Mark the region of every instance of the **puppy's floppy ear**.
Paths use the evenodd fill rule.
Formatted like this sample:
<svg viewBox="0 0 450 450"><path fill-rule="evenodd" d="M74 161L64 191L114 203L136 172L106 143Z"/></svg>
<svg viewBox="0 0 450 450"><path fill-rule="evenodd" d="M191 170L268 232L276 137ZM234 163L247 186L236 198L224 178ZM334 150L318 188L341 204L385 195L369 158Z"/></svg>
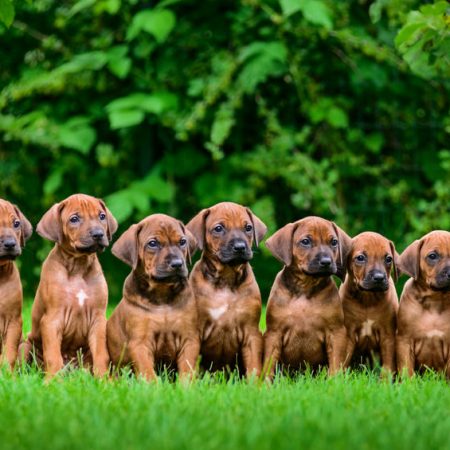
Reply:
<svg viewBox="0 0 450 450"><path fill-rule="evenodd" d="M113 245L111 250L114 256L115 256L130 266L134 269L136 269L138 260L138 236L140 229L139 224L134 224L125 231Z"/></svg>
<svg viewBox="0 0 450 450"><path fill-rule="evenodd" d="M206 219L210 212L210 209L204 209L195 216L190 220L186 226L187 230L190 231L197 241L197 245L199 250L203 250L205 243L205 225Z"/></svg>
<svg viewBox="0 0 450 450"><path fill-rule="evenodd" d="M112 235L116 232L118 228L118 224L117 221L107 207L104 201L99 199L99 201L106 215L107 225L107 236L109 241L111 241L112 237Z"/></svg>
<svg viewBox="0 0 450 450"><path fill-rule="evenodd" d="M400 271L410 276L416 280L418 279L420 271L420 252L423 244L423 240L416 240L406 248L400 256L399 261L399 265Z"/></svg>
<svg viewBox="0 0 450 450"><path fill-rule="evenodd" d="M36 230L39 235L54 242L61 243L62 241L62 225L60 216L64 205L63 201L54 205L46 212L37 225Z"/></svg>
<svg viewBox="0 0 450 450"><path fill-rule="evenodd" d="M337 235L339 243L338 246L338 250L339 252L336 276L337 276L343 281L345 277L347 270L347 260L352 248L352 239L339 227L333 222L332 223L333 229Z"/></svg>
<svg viewBox="0 0 450 450"><path fill-rule="evenodd" d="M392 273L394 283L396 283L397 282L400 275L398 266L399 262L399 256L395 249L395 246L393 242L389 240L389 243L393 259L393 275Z"/></svg>
<svg viewBox="0 0 450 450"><path fill-rule="evenodd" d="M198 248L197 240L195 237L186 227L180 220L179 222L180 224L184 234L185 234L188 242L188 253L187 251L188 262L191 263L191 259L192 257L195 253Z"/></svg>
<svg viewBox="0 0 450 450"><path fill-rule="evenodd" d="M293 250L293 235L297 225L293 223L289 223L283 227L273 234L270 238L265 241L266 246L270 251L278 260L282 262L288 267L292 262Z"/></svg>
<svg viewBox="0 0 450 450"><path fill-rule="evenodd" d="M253 213L249 208L245 208L250 217L253 227L253 234L255 245L258 246L260 241L262 240L265 235L267 231L267 226L255 215Z"/></svg>
<svg viewBox="0 0 450 450"><path fill-rule="evenodd" d="M22 248L24 247L26 242L30 237L32 234L33 229L31 224L16 205L13 205L14 208L17 215L18 216L21 223L21 227L20 244Z"/></svg>

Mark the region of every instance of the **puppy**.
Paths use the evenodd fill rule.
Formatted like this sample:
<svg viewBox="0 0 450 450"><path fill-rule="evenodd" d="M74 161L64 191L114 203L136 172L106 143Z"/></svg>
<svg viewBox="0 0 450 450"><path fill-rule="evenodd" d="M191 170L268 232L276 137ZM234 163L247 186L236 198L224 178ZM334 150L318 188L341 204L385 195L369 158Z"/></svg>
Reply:
<svg viewBox="0 0 450 450"><path fill-rule="evenodd" d="M399 264L401 271L412 277L405 284L401 297L398 318L398 328L396 344L397 350L398 372L403 375L412 375L415 370L422 371L427 367L443 372L450 378L450 232L444 231L433 231L414 242L404 250L400 257Z"/></svg>
<svg viewBox="0 0 450 450"><path fill-rule="evenodd" d="M187 227L197 239L198 245L203 252L201 258L195 265L191 274L192 284L198 307L201 344L201 363L203 368L211 370L232 369L236 367L248 376L260 374L263 343L259 325L261 310L261 295L249 262L253 258L252 247L253 242L256 246L265 234L267 229L263 222L247 208L231 202L224 202L203 210L188 223Z"/></svg>
<svg viewBox="0 0 450 450"><path fill-rule="evenodd" d="M149 380L156 379L155 366L161 363L169 367L177 366L180 377L193 374L199 354L200 347L195 299L189 282L186 260L196 249L196 241L180 221L163 214L153 214L130 228L117 240L112 249L113 254L132 267L132 271L125 280L122 299L107 323L107 341L112 363L117 367L124 364L132 364L136 373L144 376Z"/></svg>
<svg viewBox="0 0 450 450"><path fill-rule="evenodd" d="M353 362L355 364L369 362L373 363L373 355L380 354L383 368L391 372L395 372L395 349L396 319L398 307L398 299L394 284L398 277L396 261L398 257L393 243L378 233L370 232L364 232L353 238L351 244L351 250L347 260L347 274L344 282L340 288L339 293L343 303L344 319L348 334L347 363ZM390 275L392 270L393 280Z"/></svg>
<svg viewBox="0 0 450 450"><path fill-rule="evenodd" d="M273 376L276 366L280 365L290 371L295 371L308 366L314 370L328 363L330 375L336 373L344 363L347 342L342 306L337 287L331 276L337 274L342 275L343 263L346 259L351 244L350 237L332 222L318 217L307 217L294 223L290 223L279 230L266 241L266 245L273 255L286 265L278 274L270 292L267 310L267 328L264 338L264 371L269 378Z"/></svg>
<svg viewBox="0 0 450 450"><path fill-rule="evenodd" d="M56 204L43 216L36 229L39 235L56 243L43 264L40 280L32 310L32 329L27 340L21 347L25 361L29 359L33 346L38 363L43 360L47 378L51 377L71 361L76 363L81 350L85 365L93 365L94 374L101 376L108 371L109 359L106 346L106 309L108 297L108 288L97 255L109 245L112 235L117 230L117 222L101 200L82 194L75 194Z"/></svg>
<svg viewBox="0 0 450 450"><path fill-rule="evenodd" d="M21 281L19 272L13 260L20 255L25 243L32 233L32 227L30 223L16 206L5 200L0 199L0 340L1 344L0 348L1 360L1 364L8 362L12 370L17 357L18 348L22 334L22 306L23 298Z"/></svg>

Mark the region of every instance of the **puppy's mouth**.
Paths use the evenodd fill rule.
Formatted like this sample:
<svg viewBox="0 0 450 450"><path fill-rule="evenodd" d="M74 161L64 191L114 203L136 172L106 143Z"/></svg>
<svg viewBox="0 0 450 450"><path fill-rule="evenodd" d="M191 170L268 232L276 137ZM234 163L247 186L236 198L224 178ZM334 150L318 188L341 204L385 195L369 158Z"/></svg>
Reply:
<svg viewBox="0 0 450 450"><path fill-rule="evenodd" d="M332 265L328 267L322 267L314 265L312 266L308 266L308 268L304 269L304 273L309 276L318 277L325 277L329 276L334 275L337 273L337 269L336 265Z"/></svg>
<svg viewBox="0 0 450 450"><path fill-rule="evenodd" d="M187 280L187 270L186 272L182 271L184 272L168 273L158 273L151 276L152 280L157 282L160 283L178 283Z"/></svg>
<svg viewBox="0 0 450 450"><path fill-rule="evenodd" d="M20 257L20 253L16 252L14 253L6 253L0 254L0 261L11 261L15 260L19 255Z"/></svg>
<svg viewBox="0 0 450 450"><path fill-rule="evenodd" d="M381 283L367 282L363 282L358 284L358 288L363 291L370 292L383 292L387 291L389 287L389 283Z"/></svg>
<svg viewBox="0 0 450 450"><path fill-rule="evenodd" d="M450 281L440 282L437 280L436 279L436 283L430 284L430 288L434 291L443 292L449 292L450 290Z"/></svg>
<svg viewBox="0 0 450 450"><path fill-rule="evenodd" d="M85 245L80 246L76 246L76 251L79 253L87 254L96 253L96 252L100 253L104 251L106 247L107 246L102 243L97 243L89 245L83 246Z"/></svg>
<svg viewBox="0 0 450 450"><path fill-rule="evenodd" d="M219 259L221 263L231 266L236 266L247 263L253 258L253 251L248 251L240 253L230 252L224 251L219 253Z"/></svg>

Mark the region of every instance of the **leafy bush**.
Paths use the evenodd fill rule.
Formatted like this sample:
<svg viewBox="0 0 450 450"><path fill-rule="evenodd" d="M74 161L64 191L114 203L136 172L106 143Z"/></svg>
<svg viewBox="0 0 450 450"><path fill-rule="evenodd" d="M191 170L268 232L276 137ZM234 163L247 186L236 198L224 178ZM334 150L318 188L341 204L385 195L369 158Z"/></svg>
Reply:
<svg viewBox="0 0 450 450"><path fill-rule="evenodd" d="M15 19L11 15L11 0L0 0L0 15L10 27L0 29L3 44L0 101L1 195L17 203L35 224L48 206L77 190L105 198L124 229L147 214L160 210L186 221L201 208L226 199L249 205L269 226L271 232L289 221L314 213L334 220L351 234L375 229L397 242L398 249L432 228L449 228L450 119L449 114L448 14L443 2L423 6L416 0L351 0L336 2L329 0L263 0L223 1L163 0L155 2L100 0L15 2ZM27 295L31 294L41 262L49 247L35 236L22 260ZM279 266L263 247L253 262L265 297ZM108 254L102 258L115 301L120 297L122 279L127 269Z"/></svg>

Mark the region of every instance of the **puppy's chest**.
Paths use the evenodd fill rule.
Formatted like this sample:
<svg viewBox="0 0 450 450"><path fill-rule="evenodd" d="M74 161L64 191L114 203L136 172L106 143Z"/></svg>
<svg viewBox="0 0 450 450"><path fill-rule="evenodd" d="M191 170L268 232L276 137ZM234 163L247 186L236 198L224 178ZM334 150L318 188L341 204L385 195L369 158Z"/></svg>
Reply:
<svg viewBox="0 0 450 450"><path fill-rule="evenodd" d="M428 340L429 339L434 339L450 341L450 314L446 312L441 313L436 311L423 309L421 316L416 318L416 325L414 329L415 338Z"/></svg>
<svg viewBox="0 0 450 450"><path fill-rule="evenodd" d="M94 307L97 308L104 305L106 309L107 295L106 284L98 283L93 284L88 282L82 278L76 278L78 279L69 280L65 283L62 284L61 289L63 297L66 307L72 310L73 313L82 312Z"/></svg>
<svg viewBox="0 0 450 450"><path fill-rule="evenodd" d="M300 297L292 300L291 301L288 308L283 308L282 320L287 327L300 332L311 329L320 329L325 328L333 321L334 315L334 307L330 305L324 305L314 301L305 297Z"/></svg>
<svg viewBox="0 0 450 450"><path fill-rule="evenodd" d="M240 299L239 293L238 293L227 288L213 290L202 297L201 305L199 305L204 321L219 324L235 323L238 319L241 308Z"/></svg>

